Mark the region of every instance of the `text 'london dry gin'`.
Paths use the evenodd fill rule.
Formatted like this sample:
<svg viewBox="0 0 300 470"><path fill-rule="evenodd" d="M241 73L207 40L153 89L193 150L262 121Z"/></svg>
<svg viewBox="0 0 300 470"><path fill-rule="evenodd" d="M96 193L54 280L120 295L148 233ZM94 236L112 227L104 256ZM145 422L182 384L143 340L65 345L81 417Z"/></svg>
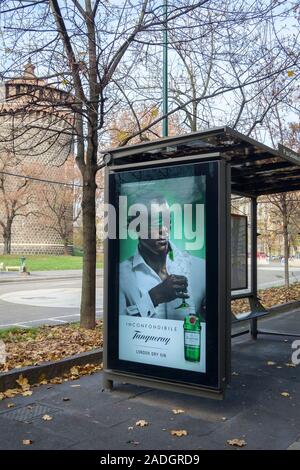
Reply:
<svg viewBox="0 0 300 470"><path fill-rule="evenodd" d="M190 314L185 317L183 326L184 330L184 352L185 360L193 362L200 362L200 341L201 329L200 320L198 316Z"/></svg>

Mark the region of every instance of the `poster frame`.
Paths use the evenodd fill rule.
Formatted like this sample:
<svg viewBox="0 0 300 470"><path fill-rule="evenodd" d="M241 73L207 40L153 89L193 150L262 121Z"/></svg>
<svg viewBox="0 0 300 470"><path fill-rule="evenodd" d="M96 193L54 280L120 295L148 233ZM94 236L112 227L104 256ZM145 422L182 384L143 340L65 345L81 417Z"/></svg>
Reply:
<svg viewBox="0 0 300 470"><path fill-rule="evenodd" d="M230 255L230 237L229 226L231 229L230 216L230 167L224 159L214 157L205 159L202 155L197 161L194 156L191 162L186 158L176 159L176 162L156 161L151 165L152 169L173 165L191 164L217 162L218 166L217 198L218 222L217 240L218 248L218 271L217 278L219 295L217 300L218 316L218 330L217 337L218 345L217 380L214 384L204 385L206 384L179 380L176 378L174 369L174 378L167 378L151 376L143 372L144 364L140 363L140 371L136 372L130 371L118 366L115 361L110 361L112 343L117 347L118 337L111 327L108 316L114 302L111 289L112 281L111 274L113 270L110 265L118 240L104 239L104 323L103 380L104 388L112 389L113 383L118 381L175 391L179 391L191 394L219 399L223 398L226 385L230 380L230 336L231 332L230 309L230 269L229 265ZM111 165L105 169L105 202L113 202L115 195L111 177L114 173L129 170L133 170L132 165L125 165L115 167ZM136 167L142 169L149 169L149 164L145 166L141 164ZM189 371L184 371L187 376ZM116 302L113 307L115 310Z"/></svg>

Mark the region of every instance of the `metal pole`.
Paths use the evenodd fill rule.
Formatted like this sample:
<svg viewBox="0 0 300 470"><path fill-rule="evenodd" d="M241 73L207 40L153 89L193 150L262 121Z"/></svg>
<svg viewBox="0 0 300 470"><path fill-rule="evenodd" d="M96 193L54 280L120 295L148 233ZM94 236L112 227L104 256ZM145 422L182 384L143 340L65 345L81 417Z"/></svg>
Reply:
<svg viewBox="0 0 300 470"><path fill-rule="evenodd" d="M254 300L255 302L257 298L257 198L251 198L251 288ZM252 318L250 322L251 335L253 339L257 339L257 318Z"/></svg>
<svg viewBox="0 0 300 470"><path fill-rule="evenodd" d="M163 7L164 22L163 37L163 115L165 115L162 123L162 136L164 137L168 136L168 116L165 116L168 112L168 31L167 27L168 5L168 0L164 0Z"/></svg>

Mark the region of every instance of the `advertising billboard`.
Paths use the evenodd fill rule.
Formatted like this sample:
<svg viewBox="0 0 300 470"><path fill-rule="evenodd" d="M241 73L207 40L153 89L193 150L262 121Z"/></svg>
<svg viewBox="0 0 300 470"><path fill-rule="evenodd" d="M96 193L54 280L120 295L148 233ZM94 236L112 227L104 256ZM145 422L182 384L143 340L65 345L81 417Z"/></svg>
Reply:
<svg viewBox="0 0 300 470"><path fill-rule="evenodd" d="M232 290L240 290L248 288L248 238L247 234L248 228L248 221L247 216L235 214L231 214L231 286Z"/></svg>
<svg viewBox="0 0 300 470"><path fill-rule="evenodd" d="M107 258L109 262L107 285L107 368L114 370L151 378L220 389L223 371L220 362L225 363L220 342L220 329L224 323L225 302L220 302L220 256L219 161L110 172L109 178L108 241ZM225 286L222 294L225 301L226 292Z"/></svg>
<svg viewBox="0 0 300 470"><path fill-rule="evenodd" d="M120 242L119 291L119 359L201 372L206 372L205 296L206 292L205 228L205 196L206 176L190 176L125 183L120 184L120 195L125 198L132 213L136 210L139 215L129 217L128 224L129 236ZM149 225L143 234L141 224ZM142 205L145 210L145 218L141 217Z"/></svg>

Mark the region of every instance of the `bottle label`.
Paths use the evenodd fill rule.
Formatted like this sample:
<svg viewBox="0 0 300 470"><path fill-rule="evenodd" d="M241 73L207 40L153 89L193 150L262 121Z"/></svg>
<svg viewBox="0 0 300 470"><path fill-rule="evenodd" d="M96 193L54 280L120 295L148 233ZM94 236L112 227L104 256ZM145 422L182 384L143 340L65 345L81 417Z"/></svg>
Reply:
<svg viewBox="0 0 300 470"><path fill-rule="evenodd" d="M200 333L198 332L191 332L185 331L184 341L184 345L186 346L199 347L200 345Z"/></svg>

